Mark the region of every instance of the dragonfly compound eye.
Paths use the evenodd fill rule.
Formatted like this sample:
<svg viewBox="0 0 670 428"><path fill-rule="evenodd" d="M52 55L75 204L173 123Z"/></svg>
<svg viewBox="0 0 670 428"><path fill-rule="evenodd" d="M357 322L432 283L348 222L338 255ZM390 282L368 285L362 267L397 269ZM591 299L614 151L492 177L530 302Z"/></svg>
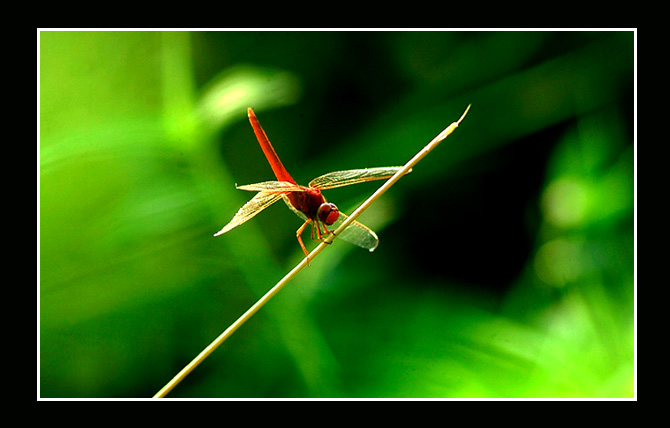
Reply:
<svg viewBox="0 0 670 428"><path fill-rule="evenodd" d="M327 225L331 225L336 222L339 216L339 211L335 204L331 203L324 203L319 206L317 213L319 220Z"/></svg>

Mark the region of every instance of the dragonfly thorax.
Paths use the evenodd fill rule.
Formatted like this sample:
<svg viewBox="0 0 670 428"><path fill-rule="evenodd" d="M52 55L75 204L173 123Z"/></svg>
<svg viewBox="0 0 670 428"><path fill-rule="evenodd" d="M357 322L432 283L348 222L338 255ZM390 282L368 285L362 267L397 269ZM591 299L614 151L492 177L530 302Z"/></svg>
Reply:
<svg viewBox="0 0 670 428"><path fill-rule="evenodd" d="M320 207L326 203L326 201L319 189L313 188L305 188L305 191L297 192L291 192L286 195L295 209L302 213L308 218L315 220L321 220Z"/></svg>

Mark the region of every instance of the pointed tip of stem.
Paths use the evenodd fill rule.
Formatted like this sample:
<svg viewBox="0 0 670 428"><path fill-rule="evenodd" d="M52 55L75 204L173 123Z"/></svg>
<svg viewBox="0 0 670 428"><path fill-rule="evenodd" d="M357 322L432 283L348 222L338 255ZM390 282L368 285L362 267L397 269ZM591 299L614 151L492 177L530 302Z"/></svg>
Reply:
<svg viewBox="0 0 670 428"><path fill-rule="evenodd" d="M469 111L471 104L468 104L468 105L466 109L462 115L457 122L459 125L461 121L462 121Z"/></svg>
<svg viewBox="0 0 670 428"><path fill-rule="evenodd" d="M459 126L461 121L462 121L469 111L471 104L469 104L464 112L460 118L456 121L452 123L439 134L429 145L433 143L438 143L445 139Z"/></svg>

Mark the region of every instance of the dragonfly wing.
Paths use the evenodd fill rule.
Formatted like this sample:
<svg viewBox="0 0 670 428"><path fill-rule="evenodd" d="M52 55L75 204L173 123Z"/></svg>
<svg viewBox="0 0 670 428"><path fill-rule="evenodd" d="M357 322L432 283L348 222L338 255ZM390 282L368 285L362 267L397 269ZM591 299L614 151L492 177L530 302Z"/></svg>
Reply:
<svg viewBox="0 0 670 428"><path fill-rule="evenodd" d="M363 248L367 249L372 252L377 247L379 240L375 232L364 225L356 221L354 221L337 236L345 241ZM349 217L340 211L339 219L332 225L328 226L330 230L335 230Z"/></svg>
<svg viewBox="0 0 670 428"><path fill-rule="evenodd" d="M259 213L263 210L277 201L282 197L282 193L260 192L240 208L231 221L213 236L218 236L223 234L244 223Z"/></svg>
<svg viewBox="0 0 670 428"><path fill-rule="evenodd" d="M370 229L364 225L356 221L355 221L347 227L338 237L351 244L373 251L377 246L379 241L377 235ZM328 230L334 231L349 217L340 211L338 219L333 225L328 226ZM282 195L283 200L286 204L297 216L306 221L308 218L301 212L294 208L286 196Z"/></svg>
<svg viewBox="0 0 670 428"><path fill-rule="evenodd" d="M281 181L268 181L240 186L236 186L237 189L241 190L273 193L297 191L303 191L307 189L303 186L298 185L293 183Z"/></svg>
<svg viewBox="0 0 670 428"><path fill-rule="evenodd" d="M310 187L315 187L321 189L328 189L375 180L385 179L389 178L403 168L401 167L379 167L377 168L370 168L331 172L323 175L312 180L309 184ZM412 171L410 169L408 173Z"/></svg>

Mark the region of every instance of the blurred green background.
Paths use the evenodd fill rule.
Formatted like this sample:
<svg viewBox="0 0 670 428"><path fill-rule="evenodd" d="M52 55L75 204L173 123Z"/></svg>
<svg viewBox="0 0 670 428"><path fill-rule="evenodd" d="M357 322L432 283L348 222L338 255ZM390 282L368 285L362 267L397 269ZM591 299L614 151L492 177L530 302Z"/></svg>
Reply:
<svg viewBox="0 0 670 428"><path fill-rule="evenodd" d="M359 219L379 233L380 245L373 254L340 241L332 245L172 392L169 397L633 397L635 393L634 170L635 35L632 31L572 32L300 32L70 32L39 32L40 109L39 196L39 394L43 397L151 397L303 257L294 235L301 221L280 202L224 237L212 237L252 195L233 186L274 179L246 118L246 107L253 107L286 167L300 184L332 170L403 164L473 103L469 114L457 130ZM328 191L326 197L348 213L381 183L369 183Z"/></svg>

